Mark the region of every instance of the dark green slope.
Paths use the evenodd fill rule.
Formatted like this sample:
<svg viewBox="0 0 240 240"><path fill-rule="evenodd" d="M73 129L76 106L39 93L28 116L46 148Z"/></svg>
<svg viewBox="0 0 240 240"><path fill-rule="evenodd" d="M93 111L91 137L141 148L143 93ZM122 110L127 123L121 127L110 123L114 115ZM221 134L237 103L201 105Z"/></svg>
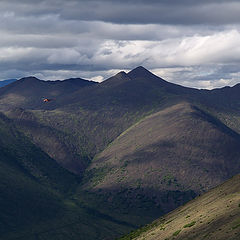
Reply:
<svg viewBox="0 0 240 240"><path fill-rule="evenodd" d="M59 191L66 192L71 188L71 184L77 180L76 176L70 173L58 165L58 164L39 148L34 145L21 133L17 129L10 120L0 113L1 126L0 127L0 144L2 151L1 150L2 157L2 161L7 164L18 167L31 178L35 179L39 182L52 187Z"/></svg>
<svg viewBox="0 0 240 240"><path fill-rule="evenodd" d="M76 183L77 178L65 170L58 166L56 162L50 158L38 148L36 147L20 133L16 129L6 117L1 114L0 117L0 172L0 190L1 194L0 201L1 237L6 233L17 231L23 227L30 226L44 220L49 219L56 218L62 206L62 204L58 196L61 193L66 193L73 188Z"/></svg>
<svg viewBox="0 0 240 240"><path fill-rule="evenodd" d="M27 136L39 147L45 152L52 158L56 160L60 165L69 170L75 173L81 174L86 167L89 162L89 156L85 155L80 144L79 147L76 142L71 135L66 132L64 132L64 128L55 129L47 124L51 123L47 118L47 123L38 121L38 118L30 111L25 110L21 108L16 108L7 112L8 117L12 119L17 127Z"/></svg>
<svg viewBox="0 0 240 240"><path fill-rule="evenodd" d="M52 159L33 144L15 128L11 121L1 114L0 117L0 215L0 239L57 239L55 240L64 239L111 239L124 233L135 226L123 220L117 219L112 216L101 213L100 209L94 208L85 199L80 196L76 199L73 194L75 189L78 184L78 178L61 167Z"/></svg>
<svg viewBox="0 0 240 240"><path fill-rule="evenodd" d="M211 240L236 240L240 239L240 175L237 175L223 184L215 188L181 207L180 207L150 224L126 236L121 238L121 240L128 240L132 239L145 240L174 240L172 239L181 240L200 240L204 239Z"/></svg>

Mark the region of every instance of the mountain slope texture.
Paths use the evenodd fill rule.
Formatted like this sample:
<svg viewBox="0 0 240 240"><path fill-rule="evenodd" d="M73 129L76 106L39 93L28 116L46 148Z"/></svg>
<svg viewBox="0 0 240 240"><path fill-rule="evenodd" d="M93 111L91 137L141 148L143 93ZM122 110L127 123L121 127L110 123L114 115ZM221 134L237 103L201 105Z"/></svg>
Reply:
<svg viewBox="0 0 240 240"><path fill-rule="evenodd" d="M121 238L121 240L127 240L131 239L146 240L188 240L193 239L199 240L203 239L216 240L223 240L227 239L232 240L239 239L240 237L240 175L237 175L223 184L200 196L183 206L178 208L175 210L150 224L126 236Z"/></svg>

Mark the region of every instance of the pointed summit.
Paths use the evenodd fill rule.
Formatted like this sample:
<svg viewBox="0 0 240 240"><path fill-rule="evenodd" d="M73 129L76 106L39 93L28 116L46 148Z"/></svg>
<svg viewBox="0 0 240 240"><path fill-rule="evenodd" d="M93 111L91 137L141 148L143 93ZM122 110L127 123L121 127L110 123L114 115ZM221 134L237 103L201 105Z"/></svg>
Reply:
<svg viewBox="0 0 240 240"><path fill-rule="evenodd" d="M104 81L100 84L104 85L108 85L115 86L122 84L124 82L131 80L131 78L123 71L120 72Z"/></svg>
<svg viewBox="0 0 240 240"><path fill-rule="evenodd" d="M115 77L122 78L126 78L127 76L126 72L122 71L121 71L115 75Z"/></svg>
<svg viewBox="0 0 240 240"><path fill-rule="evenodd" d="M25 77L20 79L19 81L41 81L41 80L33 76L28 76L30 77Z"/></svg>
<svg viewBox="0 0 240 240"><path fill-rule="evenodd" d="M131 71L127 74L132 80L135 80L139 81L139 80L143 81L147 81L149 84L151 81L151 84L162 84L167 85L171 84L169 83L160 77L159 77L148 70L142 66L139 66Z"/></svg>
<svg viewBox="0 0 240 240"><path fill-rule="evenodd" d="M155 76L155 75L142 66L138 66L140 67L137 67L131 71L127 74L130 78L135 78L144 77Z"/></svg>

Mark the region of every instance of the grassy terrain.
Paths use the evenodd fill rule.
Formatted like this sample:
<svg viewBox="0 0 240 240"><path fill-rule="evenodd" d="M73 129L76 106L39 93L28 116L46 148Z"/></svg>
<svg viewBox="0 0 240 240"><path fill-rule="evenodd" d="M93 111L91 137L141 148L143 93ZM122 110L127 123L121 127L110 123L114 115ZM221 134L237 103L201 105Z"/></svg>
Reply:
<svg viewBox="0 0 240 240"><path fill-rule="evenodd" d="M121 240L139 239L140 240L166 239L170 240L175 239L182 239L187 240L194 239L198 240L203 239L214 239L223 240L228 239L232 240L239 239L240 235L240 191L239 193L240 185L240 175L237 175L223 184L217 187L177 209L148 225L121 238Z"/></svg>

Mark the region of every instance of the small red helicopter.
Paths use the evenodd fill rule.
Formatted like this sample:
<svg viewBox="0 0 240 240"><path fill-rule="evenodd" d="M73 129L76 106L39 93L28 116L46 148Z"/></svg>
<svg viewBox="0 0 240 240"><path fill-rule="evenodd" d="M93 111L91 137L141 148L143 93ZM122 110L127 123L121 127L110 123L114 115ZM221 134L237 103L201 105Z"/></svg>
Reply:
<svg viewBox="0 0 240 240"><path fill-rule="evenodd" d="M44 103L46 103L52 101L53 99L46 98L42 98Z"/></svg>

